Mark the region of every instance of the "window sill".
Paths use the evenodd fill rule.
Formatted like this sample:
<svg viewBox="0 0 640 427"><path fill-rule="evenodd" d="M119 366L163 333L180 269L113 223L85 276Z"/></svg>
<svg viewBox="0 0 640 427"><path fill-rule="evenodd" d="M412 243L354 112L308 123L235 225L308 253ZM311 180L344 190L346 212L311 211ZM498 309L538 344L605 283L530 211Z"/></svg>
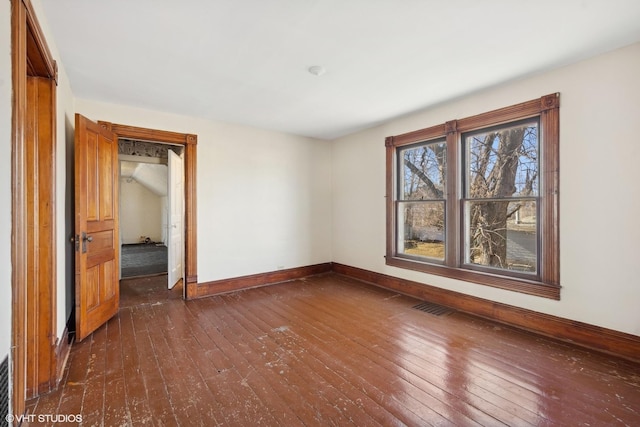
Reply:
<svg viewBox="0 0 640 427"><path fill-rule="evenodd" d="M387 256L386 261L387 265L441 276L473 283L522 293L556 300L560 300L560 286L531 280L504 276L458 268L454 268L442 265L431 264L397 257Z"/></svg>

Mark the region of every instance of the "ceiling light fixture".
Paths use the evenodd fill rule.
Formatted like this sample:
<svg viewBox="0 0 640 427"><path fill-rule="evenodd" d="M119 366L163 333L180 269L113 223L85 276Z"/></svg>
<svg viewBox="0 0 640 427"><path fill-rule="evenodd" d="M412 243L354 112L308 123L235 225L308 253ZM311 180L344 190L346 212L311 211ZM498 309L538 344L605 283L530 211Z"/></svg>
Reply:
<svg viewBox="0 0 640 427"><path fill-rule="evenodd" d="M308 72L316 76L320 76L326 73L326 69L323 66L315 65L308 68Z"/></svg>

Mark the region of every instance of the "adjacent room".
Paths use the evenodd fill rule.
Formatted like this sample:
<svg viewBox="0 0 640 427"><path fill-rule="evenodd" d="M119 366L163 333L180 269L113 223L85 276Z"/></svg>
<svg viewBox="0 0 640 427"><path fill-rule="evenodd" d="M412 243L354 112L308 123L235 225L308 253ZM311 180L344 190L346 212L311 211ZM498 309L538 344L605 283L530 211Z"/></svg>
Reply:
<svg viewBox="0 0 640 427"><path fill-rule="evenodd" d="M121 262L121 278L127 278L167 273L166 223L166 214L167 174L166 165L141 162L126 161L120 160L120 198Z"/></svg>
<svg viewBox="0 0 640 427"><path fill-rule="evenodd" d="M636 120L640 113L640 3L635 0L447 1L220 0L171 2L51 0L10 0L0 5L0 143L8 154L0 160L0 349L0 415L13 425L433 425L532 426L545 425L640 426L640 251L640 175Z"/></svg>

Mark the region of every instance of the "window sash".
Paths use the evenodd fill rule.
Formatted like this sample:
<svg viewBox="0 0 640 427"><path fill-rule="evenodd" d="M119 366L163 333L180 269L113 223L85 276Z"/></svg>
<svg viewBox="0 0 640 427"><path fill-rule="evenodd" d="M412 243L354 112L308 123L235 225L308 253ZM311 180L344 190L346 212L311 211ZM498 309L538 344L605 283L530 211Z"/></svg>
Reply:
<svg viewBox="0 0 640 427"><path fill-rule="evenodd" d="M518 227L513 219L511 225L507 220L502 228L482 232L478 232L477 227L475 231L479 236L474 246L472 235L472 216L471 211L473 206L506 203L508 211L511 204L521 203L521 207L532 204L535 217L539 218L538 209L539 204L537 198L510 198L494 199L466 199L462 200L463 212L463 249L460 262L465 268L497 274L507 274L511 276L539 280L539 263L540 229L537 219L533 226L534 230L532 234L529 226ZM504 260L498 259L503 264L498 266L479 262L473 262L471 258L475 245L484 243L492 244L496 241L501 244L500 238L504 238ZM482 237L491 232L500 233L499 238L488 242ZM514 205L512 212L511 216L515 215L516 209Z"/></svg>
<svg viewBox="0 0 640 427"><path fill-rule="evenodd" d="M446 250L446 227L445 223L446 201L412 201L398 201L397 206L397 237L396 246L398 255L412 259L438 263L443 263Z"/></svg>
<svg viewBox="0 0 640 427"><path fill-rule="evenodd" d="M444 200L446 193L446 140L443 138L440 139L420 142L409 146L399 147L396 154L397 164L396 168L398 175L397 199L402 201L419 200ZM430 163L434 165L431 168L422 166L422 170L412 159L405 158L405 154L414 151L420 150L422 149L423 153L419 160L425 163ZM407 195L406 187L408 174L412 179L412 185L415 181L416 191L416 195L411 198L411 194ZM426 150L432 146L444 151L438 153L434 150ZM423 185L419 185L421 181Z"/></svg>
<svg viewBox="0 0 640 427"><path fill-rule="evenodd" d="M525 172L520 169L520 164L526 161L527 156L518 155L517 167L515 173L515 188L525 190L528 184L530 184L530 191L529 195L537 196L539 192L540 152L540 139L539 134L540 126L538 117L531 119L516 121L463 133L461 135L461 139L463 162L463 169L460 174L463 182L463 191L464 197L472 199L473 198L479 199L490 198L490 196L472 195L471 187L475 178L472 172L473 166L489 168L489 178L495 168L489 166L495 161L494 158L500 158L499 153L493 152L493 141L491 152L488 157L479 159L477 164L473 164L472 158L473 158L471 147L472 143L469 139L479 135L488 135L495 133L514 131L518 129L535 129L535 161L529 159L527 164L534 165L533 171L527 170L526 177L530 174L534 176L533 180L529 177L529 182L521 183L517 180L522 178L521 173ZM525 137L524 133L522 145L533 143L530 135L525 142ZM524 194L518 194L515 192L509 196L505 195L499 197L520 197ZM530 148L526 151L530 154L532 150ZM484 153L479 153L481 157ZM483 161L487 163L484 166ZM487 172L481 175L485 176Z"/></svg>

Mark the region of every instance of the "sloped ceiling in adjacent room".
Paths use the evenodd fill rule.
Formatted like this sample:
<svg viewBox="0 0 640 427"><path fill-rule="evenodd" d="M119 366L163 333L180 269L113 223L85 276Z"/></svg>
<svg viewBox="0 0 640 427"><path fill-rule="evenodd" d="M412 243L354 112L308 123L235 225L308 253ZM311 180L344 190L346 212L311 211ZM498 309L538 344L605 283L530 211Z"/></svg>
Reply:
<svg viewBox="0 0 640 427"><path fill-rule="evenodd" d="M152 192L160 197L167 196L167 166L162 164L138 163L139 162L120 161L121 177L124 178L133 179L134 180Z"/></svg>

